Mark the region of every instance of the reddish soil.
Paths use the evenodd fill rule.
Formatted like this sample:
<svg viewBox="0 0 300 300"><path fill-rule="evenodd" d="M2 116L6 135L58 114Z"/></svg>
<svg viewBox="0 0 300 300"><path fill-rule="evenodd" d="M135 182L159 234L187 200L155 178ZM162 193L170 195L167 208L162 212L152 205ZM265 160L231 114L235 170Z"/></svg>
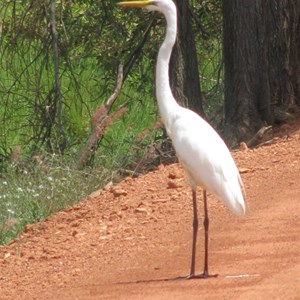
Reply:
<svg viewBox="0 0 300 300"><path fill-rule="evenodd" d="M219 275L215 278L188 280L170 280L176 276L189 274L192 236L192 209L191 192L181 167L177 164L161 166L155 171L134 179L128 178L116 186L95 192L83 201L37 224L28 226L18 239L0 249L0 299L223 299L300 299L300 203L300 123L292 122L281 127L272 143L252 150L244 149L233 153L245 184L247 196L247 215L242 218L234 217L214 196L209 195L210 230L209 263L211 273ZM203 261L203 231L202 226L199 233L197 260L197 269L201 272ZM199 189L199 210L202 217L201 189Z"/></svg>

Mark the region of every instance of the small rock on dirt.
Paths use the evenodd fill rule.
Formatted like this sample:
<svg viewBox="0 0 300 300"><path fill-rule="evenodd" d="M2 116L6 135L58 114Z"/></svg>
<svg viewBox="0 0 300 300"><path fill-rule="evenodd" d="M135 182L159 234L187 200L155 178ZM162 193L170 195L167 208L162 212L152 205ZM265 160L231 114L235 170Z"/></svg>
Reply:
<svg viewBox="0 0 300 300"><path fill-rule="evenodd" d="M182 185L178 182L173 180L168 181L168 185L167 183L169 189L175 189L180 187Z"/></svg>
<svg viewBox="0 0 300 300"><path fill-rule="evenodd" d="M148 213L147 209L143 208L135 208L134 211L136 213L146 213L147 214Z"/></svg>
<svg viewBox="0 0 300 300"><path fill-rule="evenodd" d="M127 191L123 189L113 189L112 192L115 197L124 196L128 195L127 194Z"/></svg>

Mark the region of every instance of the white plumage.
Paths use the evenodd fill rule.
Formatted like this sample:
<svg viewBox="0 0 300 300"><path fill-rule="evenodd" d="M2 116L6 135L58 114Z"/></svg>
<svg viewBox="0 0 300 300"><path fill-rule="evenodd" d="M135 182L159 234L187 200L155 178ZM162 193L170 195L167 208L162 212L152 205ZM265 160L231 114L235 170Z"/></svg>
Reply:
<svg viewBox="0 0 300 300"><path fill-rule="evenodd" d="M180 114L171 125L170 134L176 153L179 159L188 175L192 188L196 189L197 183L204 189L211 192L229 208L233 212L238 215L243 215L245 212L245 206L243 196L241 189L241 179L238 170L230 153L226 145L220 137L206 121L201 118L195 113L186 109L181 109Z"/></svg>
<svg viewBox="0 0 300 300"><path fill-rule="evenodd" d="M243 184L237 168L231 155L225 143L217 133L207 122L194 112L179 105L174 98L171 91L169 81L169 65L171 53L173 47L176 39L177 29L177 16L175 4L170 0L147 0L145 1L132 1L120 2L118 5L132 7L141 7L151 11L156 11L160 12L165 16L167 24L165 38L159 50L156 68L156 95L161 116L168 134L171 139L177 155L188 176L193 193L193 207L194 213L192 258L190 274L184 278L206 278L211 276L208 273L208 231L209 223L206 199L206 190L212 193L230 209L234 213L242 216L245 212L245 206L243 194ZM195 258L198 223L196 196L196 185L200 185L203 189L204 212L205 244L204 270L203 274L195 275Z"/></svg>

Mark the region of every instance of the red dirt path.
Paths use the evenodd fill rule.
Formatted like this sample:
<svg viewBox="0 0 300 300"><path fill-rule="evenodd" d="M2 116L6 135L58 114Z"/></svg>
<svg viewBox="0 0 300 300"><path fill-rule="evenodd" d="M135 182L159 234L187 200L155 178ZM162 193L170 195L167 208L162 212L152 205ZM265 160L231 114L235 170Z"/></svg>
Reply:
<svg viewBox="0 0 300 300"><path fill-rule="evenodd" d="M155 171L135 179L128 178L113 188L96 192L80 203L61 212L40 223L28 226L18 239L7 246L0 248L0 299L256 299L300 299L300 203L300 135L299 122L282 128L280 134L273 144L252 150L238 151L233 154L242 174L247 194L247 215L241 219L233 215L218 201L209 194L210 231L209 264L211 273L218 273L219 277L202 280L164 280L187 274L189 270L192 235L192 210L191 193L179 164L161 166ZM203 253L203 228L199 233L197 270L202 271ZM201 189L199 189L199 210L202 217Z"/></svg>

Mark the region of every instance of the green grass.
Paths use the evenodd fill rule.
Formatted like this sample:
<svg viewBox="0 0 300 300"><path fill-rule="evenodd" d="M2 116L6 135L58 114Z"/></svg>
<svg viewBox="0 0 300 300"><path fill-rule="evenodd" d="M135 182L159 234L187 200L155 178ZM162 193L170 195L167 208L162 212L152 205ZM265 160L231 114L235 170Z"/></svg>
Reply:
<svg viewBox="0 0 300 300"><path fill-rule="evenodd" d="M156 131L152 131L141 141L137 140L136 136L149 128L157 119L157 108L156 103L151 93L152 82L137 92L133 86L133 79L129 78L114 106L113 111L125 102L127 111L122 117L117 119L108 127L95 155L92 168L88 167L80 172L76 167L76 160L91 132L90 120L92 112L101 105L113 89L113 83L100 100L101 85L97 87L97 82L92 80L91 74L97 72L100 77L101 73L97 68L89 70L77 70L80 86L85 86L80 90L81 98L67 76L62 78L62 88L65 102L64 115L69 146L63 156L49 154L43 147L33 153L34 143L26 143L30 138L33 132L22 126L30 120L30 108L23 105L28 97L34 96L18 92L20 101L14 102L14 93L6 95L8 103L8 111L0 108L0 118L5 119L5 126L1 128L0 156L0 244L4 244L17 237L18 233L28 224L43 220L51 214L79 201L92 192L102 187L108 182L120 177L115 175L121 170L133 169L146 152L151 140L156 139ZM21 150L20 163L16 166L10 160L9 155L18 144ZM39 167L34 161L33 155L37 155L43 160L43 166ZM4 157L1 161L1 146Z"/></svg>
<svg viewBox="0 0 300 300"><path fill-rule="evenodd" d="M47 103L47 96L53 85L53 67L51 63L45 66L42 57L29 64L34 54L30 51L21 56L15 55L13 61L8 51L1 55L2 61L0 71L0 184L0 244L4 244L17 237L27 224L43 220L51 214L79 201L92 192L102 187L108 182L122 179L121 170L135 170L153 142L162 138L161 129L151 130L138 139L139 135L150 128L158 119L157 106L153 93L153 62L145 56L140 64L128 77L117 100L113 106L112 111L125 104L127 112L107 128L93 159L92 165L80 172L76 167L76 161L80 152L91 132L91 116L98 107L105 102L114 89L114 76L102 70L97 60L90 58L72 64L72 70L67 68L61 71L61 84L63 99L62 121L64 130L68 140L68 147L63 156L51 155L47 150L46 145L40 146L34 139L37 133L39 123L43 118L37 110L37 106L44 107ZM209 102L205 105L208 112L220 103L221 94L215 86L217 59L206 58L201 67L202 88ZM21 149L20 163L16 166L10 161L10 155L18 144ZM34 161L33 156L37 155L43 160L43 166L39 167ZM51 138L55 138L55 126ZM17 76L19 81L13 84ZM218 53L213 53L216 58Z"/></svg>
<svg viewBox="0 0 300 300"><path fill-rule="evenodd" d="M23 229L26 224L36 222L44 219L51 214L64 208L69 205L78 201L93 191L98 189L106 183L110 177L109 171L104 169L80 171L75 168L70 167L70 161L66 162L67 157L62 158L55 155L43 157L43 166L38 166L37 164L29 163L17 166L11 165L8 166L6 172L1 174L0 179L0 244L4 244L13 238Z"/></svg>
<svg viewBox="0 0 300 300"><path fill-rule="evenodd" d="M67 206L79 201L97 189L102 188L105 184L118 178L117 174L118 170L127 169L134 167L147 151L147 147L150 139L155 139L155 131L153 131L144 139L142 144L136 140L136 133L147 128L148 124L144 121L136 122L138 106L133 105L132 112L122 118L108 129L104 139L95 155L94 168L87 168L81 171L76 168L76 159L79 152L79 148L74 148L63 156L42 153L40 157L44 163L40 166L31 160L23 161L17 166L6 161L5 171L0 174L0 244L4 244L17 237L18 233L23 230L26 224L33 223L44 219L55 212L61 210ZM128 130L128 124L133 124L135 122L141 126L136 125L132 130Z"/></svg>

